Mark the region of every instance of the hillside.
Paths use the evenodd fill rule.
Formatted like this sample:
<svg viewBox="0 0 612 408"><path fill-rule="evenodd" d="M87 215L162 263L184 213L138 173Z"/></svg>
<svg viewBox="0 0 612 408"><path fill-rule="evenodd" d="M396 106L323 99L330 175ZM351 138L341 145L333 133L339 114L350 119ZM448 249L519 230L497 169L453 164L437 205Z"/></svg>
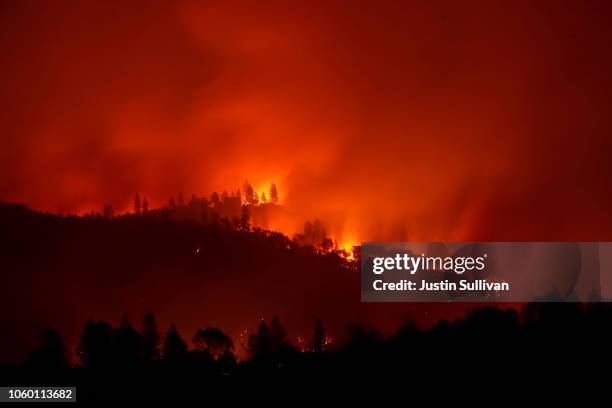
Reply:
<svg viewBox="0 0 612 408"><path fill-rule="evenodd" d="M173 321L188 334L203 324L214 324L237 338L243 330L255 329L261 318L280 314L295 335L311 329L317 317L325 317L331 326L340 325L355 317L359 304L358 270L338 252L322 252L308 246L300 246L282 234L258 229L239 230L222 223L203 224L190 221L177 221L167 217L127 215L108 219L100 216L62 216L35 212L21 205L2 203L0 207L0 261L7 293L2 298L2 327L12 335L2 337L3 360L18 350L23 354L38 337L42 329L49 325L58 328L72 346L85 320L91 317L117 322L125 311L137 321L147 311L156 312L163 326Z"/></svg>

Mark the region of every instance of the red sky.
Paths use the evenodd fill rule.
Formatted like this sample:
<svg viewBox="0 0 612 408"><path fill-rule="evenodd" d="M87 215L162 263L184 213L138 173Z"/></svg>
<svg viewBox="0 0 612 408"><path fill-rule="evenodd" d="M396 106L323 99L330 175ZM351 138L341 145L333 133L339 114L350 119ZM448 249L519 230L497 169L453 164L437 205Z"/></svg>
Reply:
<svg viewBox="0 0 612 408"><path fill-rule="evenodd" d="M118 208L127 208L136 190L159 206L178 190L203 194L222 189L235 190L247 179L259 189L274 180L279 184L283 202L301 224L304 218L321 217L339 240L612 240L611 134L612 58L612 8L607 1L552 1L274 2L66 1L58 2L9 0L0 4L0 147L0 200L22 201L36 208L54 211L100 210L106 201Z"/></svg>

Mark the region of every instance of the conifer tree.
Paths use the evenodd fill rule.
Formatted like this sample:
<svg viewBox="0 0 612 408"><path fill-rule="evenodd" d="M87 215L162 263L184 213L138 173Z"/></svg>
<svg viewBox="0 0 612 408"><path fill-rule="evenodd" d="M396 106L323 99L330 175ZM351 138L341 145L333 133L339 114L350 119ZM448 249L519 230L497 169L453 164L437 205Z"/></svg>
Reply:
<svg viewBox="0 0 612 408"><path fill-rule="evenodd" d="M269 193L269 202L274 205L278 205L279 203L279 195L278 190L275 184L276 183L271 183Z"/></svg>

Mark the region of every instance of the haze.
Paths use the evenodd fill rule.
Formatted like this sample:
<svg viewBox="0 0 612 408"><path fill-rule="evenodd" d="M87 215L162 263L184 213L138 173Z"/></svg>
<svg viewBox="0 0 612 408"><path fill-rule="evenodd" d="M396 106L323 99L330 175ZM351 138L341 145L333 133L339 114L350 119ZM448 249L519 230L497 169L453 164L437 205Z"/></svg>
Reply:
<svg viewBox="0 0 612 408"><path fill-rule="evenodd" d="M105 203L127 211L135 192L147 197L153 206L165 205L169 195L180 191L208 195L214 190L234 191L247 180L261 192L272 180L280 186L281 202L294 217L278 227L286 233L296 232L305 220L319 217L342 245L375 240L612 240L612 190L610 183L612 61L609 1L420 2L184 2L4 1L0 7L0 38L2 75L0 81L0 198L55 212L100 211Z"/></svg>

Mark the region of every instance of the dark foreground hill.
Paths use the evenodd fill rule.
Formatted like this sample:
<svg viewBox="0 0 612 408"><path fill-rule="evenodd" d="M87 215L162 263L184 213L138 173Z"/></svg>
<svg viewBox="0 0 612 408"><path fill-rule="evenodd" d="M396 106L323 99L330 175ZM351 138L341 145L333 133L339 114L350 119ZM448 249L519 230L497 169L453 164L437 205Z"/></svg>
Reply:
<svg viewBox="0 0 612 408"><path fill-rule="evenodd" d="M288 328L297 336L300 330L310 330L318 317L325 318L329 324L344 324L359 305L359 282L356 269L336 252L321 253L310 247L299 246L282 234L268 231L235 229L221 222L207 225L186 221L177 221L161 216L124 216L107 219L100 216L63 216L34 212L21 205L0 203L0 265L5 290L0 302L0 323L5 334L0 341L0 361L10 361L12 356L22 356L45 327L51 326L58 329L73 346L84 322L91 317L117 323L125 311L137 321L147 311L154 311L165 328L173 320L179 328L191 333L203 325L216 325L236 338L245 330L255 330L262 319L277 314L290 323Z"/></svg>

